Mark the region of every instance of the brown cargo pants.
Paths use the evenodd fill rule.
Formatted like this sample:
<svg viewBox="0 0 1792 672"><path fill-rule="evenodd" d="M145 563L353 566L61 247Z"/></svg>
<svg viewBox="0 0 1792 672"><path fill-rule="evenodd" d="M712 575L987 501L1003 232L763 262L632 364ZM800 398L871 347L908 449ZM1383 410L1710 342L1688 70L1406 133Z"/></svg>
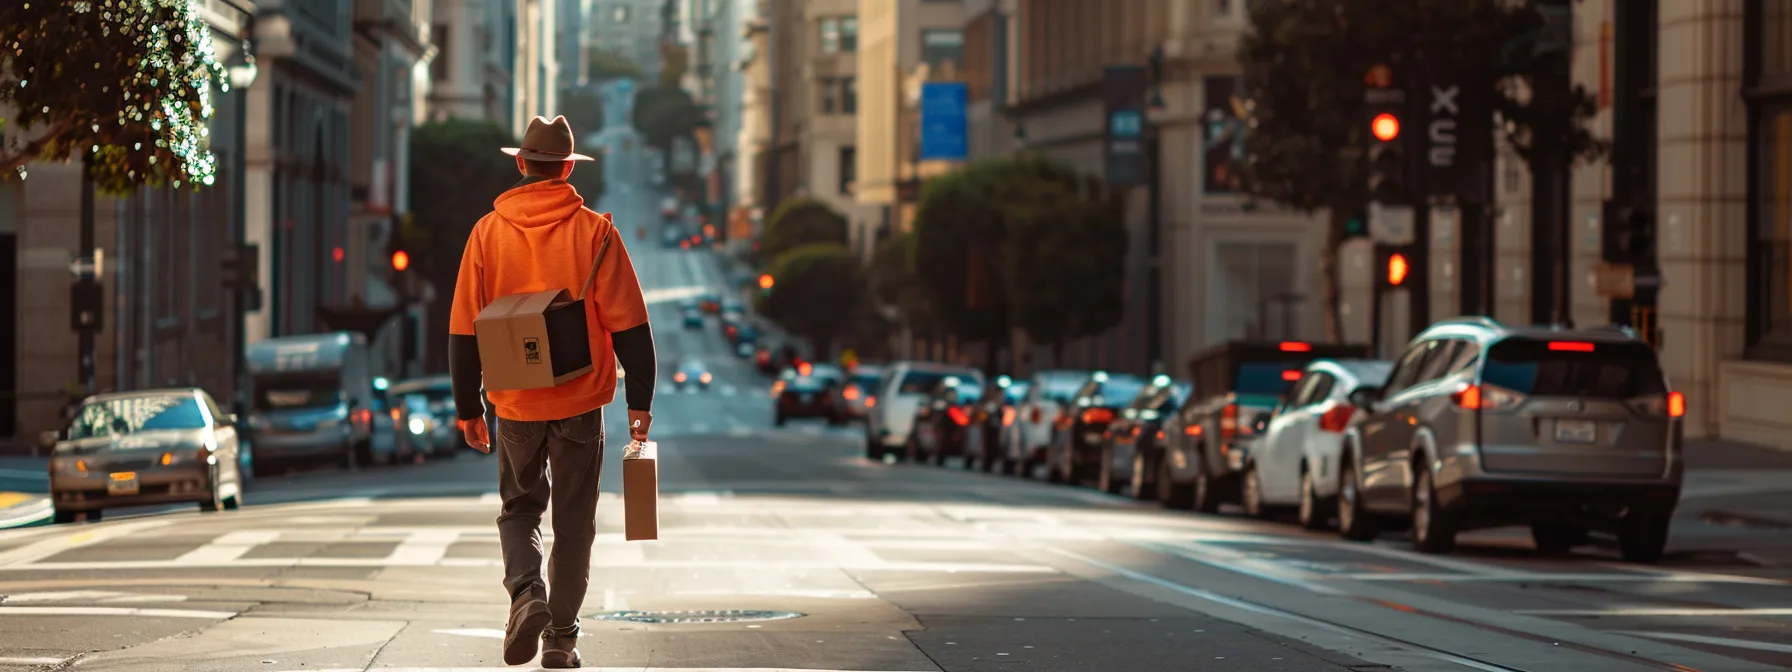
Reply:
<svg viewBox="0 0 1792 672"><path fill-rule="evenodd" d="M598 498L604 443L603 413L601 408L582 415L555 421L520 421L498 418L495 432L498 446L501 512L497 520L505 576L504 584L512 600L534 587L546 587L551 619L548 633L560 636L578 636L579 614L587 592L592 544L596 533L595 511ZM552 525L555 539L548 562L546 586L541 571L543 556L541 519L552 503Z"/></svg>

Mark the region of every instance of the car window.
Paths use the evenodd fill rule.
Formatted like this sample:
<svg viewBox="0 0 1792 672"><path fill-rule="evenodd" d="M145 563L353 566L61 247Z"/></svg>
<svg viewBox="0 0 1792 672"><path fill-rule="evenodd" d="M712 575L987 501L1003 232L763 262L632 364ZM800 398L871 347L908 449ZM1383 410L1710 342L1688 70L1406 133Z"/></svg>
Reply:
<svg viewBox="0 0 1792 672"><path fill-rule="evenodd" d="M1421 383L1429 382L1442 378L1450 369L1450 365L1454 362L1464 343L1461 339L1446 339L1433 342L1420 374L1416 382Z"/></svg>
<svg viewBox="0 0 1792 672"><path fill-rule="evenodd" d="M1474 341L1462 340L1456 355L1446 373L1452 373L1468 369L1478 362L1481 352L1480 345Z"/></svg>
<svg viewBox="0 0 1792 672"><path fill-rule="evenodd" d="M1414 343L1402 356L1389 378L1385 389L1389 396L1411 387L1415 382L1425 356L1429 354L1430 342Z"/></svg>
<svg viewBox="0 0 1792 672"><path fill-rule="evenodd" d="M202 429L207 427L204 415L195 397L190 394L164 394L105 399L82 406L69 430L69 439L78 439L121 436L148 431Z"/></svg>
<svg viewBox="0 0 1792 672"><path fill-rule="evenodd" d="M913 370L904 373L897 394L929 394L947 374L938 372Z"/></svg>
<svg viewBox="0 0 1792 672"><path fill-rule="evenodd" d="M1643 343L1592 343L1509 339L1490 346L1482 371L1482 382L1526 395L1622 399L1666 393L1665 381L1653 348Z"/></svg>
<svg viewBox="0 0 1792 672"><path fill-rule="evenodd" d="M1329 373L1315 371L1309 373L1308 378L1302 382L1302 389L1292 406L1299 408L1313 405L1325 401L1335 380Z"/></svg>
<svg viewBox="0 0 1792 672"><path fill-rule="evenodd" d="M1239 365L1236 380L1233 390L1241 395L1271 395L1280 396L1289 389L1290 385L1303 377L1302 364L1298 362L1246 362Z"/></svg>
<svg viewBox="0 0 1792 672"><path fill-rule="evenodd" d="M1053 375L1037 377L1034 381L1032 387L1037 399L1049 400L1061 404L1066 404L1072 401L1077 392L1088 379L1077 376Z"/></svg>

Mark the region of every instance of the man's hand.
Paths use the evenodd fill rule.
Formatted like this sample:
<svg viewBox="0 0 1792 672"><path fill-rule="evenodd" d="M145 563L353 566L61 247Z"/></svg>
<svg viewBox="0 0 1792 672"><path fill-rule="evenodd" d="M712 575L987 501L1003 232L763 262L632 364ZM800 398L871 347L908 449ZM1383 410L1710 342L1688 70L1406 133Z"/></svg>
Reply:
<svg viewBox="0 0 1792 672"><path fill-rule="evenodd" d="M491 445L488 428L483 416L478 416L471 419L460 421L461 428L469 445L479 452L486 454L491 453Z"/></svg>
<svg viewBox="0 0 1792 672"><path fill-rule="evenodd" d="M629 433L632 440L644 442L648 439L649 431L652 421L652 416L651 412L630 409L627 413L629 424Z"/></svg>

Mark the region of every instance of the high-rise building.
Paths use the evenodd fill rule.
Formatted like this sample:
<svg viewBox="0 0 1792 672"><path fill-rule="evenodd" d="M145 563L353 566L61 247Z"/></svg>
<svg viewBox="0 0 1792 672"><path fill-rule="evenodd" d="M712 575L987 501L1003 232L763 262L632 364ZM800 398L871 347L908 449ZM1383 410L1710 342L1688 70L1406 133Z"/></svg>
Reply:
<svg viewBox="0 0 1792 672"><path fill-rule="evenodd" d="M432 40L439 54L429 63L429 118L436 119L484 120L509 129L512 125L512 74L515 34L513 3L508 0L434 0Z"/></svg>

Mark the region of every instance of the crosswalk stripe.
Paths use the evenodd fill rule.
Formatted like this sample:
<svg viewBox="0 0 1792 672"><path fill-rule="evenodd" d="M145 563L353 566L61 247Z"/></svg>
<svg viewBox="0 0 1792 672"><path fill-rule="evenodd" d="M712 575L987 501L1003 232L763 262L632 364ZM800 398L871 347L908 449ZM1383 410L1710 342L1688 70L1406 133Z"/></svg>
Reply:
<svg viewBox="0 0 1792 672"><path fill-rule="evenodd" d="M243 530L226 534L177 558L178 562L197 564L227 562L238 559L256 547L276 540L279 536L278 532L263 530Z"/></svg>
<svg viewBox="0 0 1792 672"><path fill-rule="evenodd" d="M782 667L776 668L715 668L625 667L588 667L584 670L599 672L850 672L843 670L826 670ZM512 672L519 668L509 667L379 667L375 668L333 668L302 670L293 670L288 672ZM879 671L883 672L922 672L920 671Z"/></svg>

